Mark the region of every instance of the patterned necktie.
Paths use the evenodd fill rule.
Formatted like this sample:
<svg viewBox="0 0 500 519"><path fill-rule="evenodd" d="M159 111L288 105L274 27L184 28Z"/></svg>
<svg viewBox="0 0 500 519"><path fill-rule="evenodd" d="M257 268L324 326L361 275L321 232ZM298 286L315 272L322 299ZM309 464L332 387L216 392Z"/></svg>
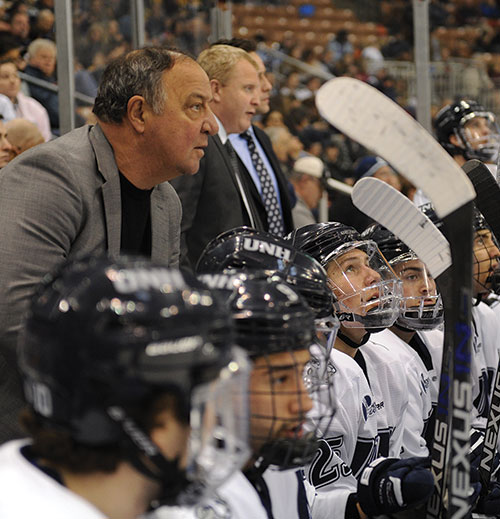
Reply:
<svg viewBox="0 0 500 519"><path fill-rule="evenodd" d="M272 182L271 177L264 164L258 152L251 133L248 130L240 135L247 141L248 147L253 165L258 175L261 184L262 192L262 198L267 215L269 232L282 237L284 233L284 226L281 214L276 191Z"/></svg>

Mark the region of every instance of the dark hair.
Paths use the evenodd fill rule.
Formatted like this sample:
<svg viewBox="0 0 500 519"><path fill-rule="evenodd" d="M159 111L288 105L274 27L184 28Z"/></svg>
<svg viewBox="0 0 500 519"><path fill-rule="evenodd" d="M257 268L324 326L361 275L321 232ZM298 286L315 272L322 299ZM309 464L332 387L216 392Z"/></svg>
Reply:
<svg viewBox="0 0 500 519"><path fill-rule="evenodd" d="M115 471L119 463L129 459L130 447L126 446L128 440L107 445L91 446L77 442L72 437L69 431L50 426L44 425L34 412L27 408L21 412L20 419L22 425L32 439L32 451L34 456L48 462L56 468L61 468L76 474L89 474L95 472L111 473ZM135 409L127 409L128 413L141 428L149 433L154 427L159 425L158 420L160 413L168 409L172 411L173 416L182 423L190 423L185 411L185 399L177 394L164 392L154 397L149 396L143 406L139 406Z"/></svg>
<svg viewBox="0 0 500 519"><path fill-rule="evenodd" d="M142 95L155 114L159 114L163 111L166 100L166 94L162 80L164 72L171 69L179 59L192 59L188 55L178 50L159 47L147 47L132 51L110 63L105 69L101 79L93 110L94 114L103 122L121 123L127 111L127 104L130 98L135 95Z"/></svg>
<svg viewBox="0 0 500 519"><path fill-rule="evenodd" d="M7 31L0 31L0 57L4 55L10 51L14 49L21 49L23 46L18 37L14 36L14 35Z"/></svg>
<svg viewBox="0 0 500 519"><path fill-rule="evenodd" d="M233 38L231 39L221 39L215 42L213 45L218 45L222 44L231 46L239 48L247 52L257 52L257 46L256 42L251 40L239 38Z"/></svg>

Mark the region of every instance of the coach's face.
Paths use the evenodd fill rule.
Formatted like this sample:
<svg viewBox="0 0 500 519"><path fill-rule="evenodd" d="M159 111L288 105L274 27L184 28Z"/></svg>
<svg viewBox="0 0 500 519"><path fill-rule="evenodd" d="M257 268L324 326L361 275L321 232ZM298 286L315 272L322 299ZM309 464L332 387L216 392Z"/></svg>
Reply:
<svg viewBox="0 0 500 519"><path fill-rule="evenodd" d="M241 133L245 131L250 127L253 116L255 115L260 102L260 82L256 68L246 59L240 59L234 66L227 80L223 83L217 80L212 80L212 88L214 97L216 114L222 122L227 133Z"/></svg>
<svg viewBox="0 0 500 519"><path fill-rule="evenodd" d="M209 81L205 72L195 61L186 59L178 62L169 70L164 73L163 79L166 96L165 108L161 114L157 115L149 111L144 135L150 154L149 161L155 163L159 178L159 182L170 180L180 175L193 175L199 170L199 161L203 157L208 141L208 135L214 135L218 130L218 126L209 105L212 95Z"/></svg>

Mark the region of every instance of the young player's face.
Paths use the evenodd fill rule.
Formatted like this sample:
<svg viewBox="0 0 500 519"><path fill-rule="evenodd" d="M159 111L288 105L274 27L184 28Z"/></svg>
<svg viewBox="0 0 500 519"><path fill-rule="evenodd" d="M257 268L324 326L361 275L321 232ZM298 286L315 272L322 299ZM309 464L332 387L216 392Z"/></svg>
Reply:
<svg viewBox="0 0 500 519"><path fill-rule="evenodd" d="M494 271L499 266L500 253L492 234L489 230L478 230L475 234L473 245L473 269L474 289L477 294L489 291L491 284L491 277Z"/></svg>
<svg viewBox="0 0 500 519"><path fill-rule="evenodd" d="M406 307L418 307L420 303L420 298L430 296L429 299L424 299L424 306L430 306L436 303L435 296L437 296L436 284L423 263L419 259L399 262L393 266L394 271L403 282L403 295L406 300Z"/></svg>
<svg viewBox="0 0 500 519"><path fill-rule="evenodd" d="M486 118L482 117L475 117L470 120L464 125L464 130L468 140L472 148L476 149L483 145L487 143L487 138L492 132L491 123Z"/></svg>
<svg viewBox="0 0 500 519"><path fill-rule="evenodd" d="M367 253L359 249L352 249L330 262L327 268L327 272L334 295L338 300L342 300L347 307L354 312L363 314L372 308L367 303L371 300L377 300L379 297L379 289L376 287L370 290L363 290L381 280L381 275L370 266L370 260Z"/></svg>
<svg viewBox="0 0 500 519"><path fill-rule="evenodd" d="M311 359L308 349L271 354L267 356L259 357L255 360L250 379L250 431L252 452L257 453L262 445L271 440L300 438L302 434L302 427L305 421L306 413L312 409L312 402L304 385L303 374L306 363Z"/></svg>

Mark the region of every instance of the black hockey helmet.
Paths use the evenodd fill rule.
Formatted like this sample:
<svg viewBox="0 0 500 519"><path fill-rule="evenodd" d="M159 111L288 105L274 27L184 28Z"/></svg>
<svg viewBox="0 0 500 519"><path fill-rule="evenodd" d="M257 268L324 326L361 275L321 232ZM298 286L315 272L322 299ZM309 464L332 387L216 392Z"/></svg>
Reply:
<svg viewBox="0 0 500 519"><path fill-rule="evenodd" d="M244 354L233 350L233 327L224 305L210 290L192 276L138 258L91 258L66 264L53 276L46 277L35 294L19 341L19 362L28 403L44 426L68 432L75 442L90 447L122 444L136 467L149 477L155 477L165 483L161 500L169 501L186 498L206 485L211 486L218 477L203 466L203 449L209 448L212 456L229 466L230 456L221 455L219 439L207 440L214 432L201 425L192 424L190 459L185 473L176 463L165 459L148 434L131 417L130 410L139 408L159 394L172 393L178 398L180 419L189 424L191 412L200 415L201 395L212 398L222 374L247 369ZM248 454L243 423L241 431L227 429L226 433L231 436L241 465ZM233 383L222 391L240 391L233 378ZM155 468L155 473L143 461L146 457Z"/></svg>
<svg viewBox="0 0 500 519"><path fill-rule="evenodd" d="M330 222L308 225L295 230L286 237L291 244L315 258L327 271L329 275L329 284L333 292L335 314L345 326L362 327L369 329L378 329L392 325L399 313L399 299L401 295L401 284L373 241L365 240L354 228L338 222ZM368 286L356 287L350 282L350 277L337 262L337 259L353 250L358 248L367 254L370 271L374 274L372 283ZM330 267L335 264L335 271L350 288L345 289L333 280L330 274ZM356 304L357 308L352 307Z"/></svg>
<svg viewBox="0 0 500 519"><path fill-rule="evenodd" d="M310 364L309 349L316 341L314 314L304 299L289 285L276 277L270 278L258 273L241 276L228 300L229 310L234 320L236 335L236 343L244 349L254 361L252 381L255 373L262 372L268 387L264 390L250 384L250 401L251 423L250 434L255 456L262 458L263 465L274 464L283 469L304 465L315 455L318 437L333 413L333 404L327 407L330 416L312 417L310 408L312 393L319 390L319 373L307 376L308 369L313 369ZM289 387L279 377L285 377L286 373L278 368L284 364L296 379ZM268 400L267 411L253 404L256 398L266 393ZM314 359L322 366L326 365L327 355L326 348L316 348L323 359ZM289 398L296 413L290 413L290 407L283 408L283 398ZM288 354L276 365L272 359L281 354ZM302 426L308 417L309 433L304 433ZM330 395L331 391L326 390L324 395ZM307 384L313 379L315 384ZM307 365L302 364L307 358Z"/></svg>
<svg viewBox="0 0 500 519"><path fill-rule="evenodd" d="M308 255L294 247L282 238L263 231L258 231L248 227L239 227L221 234L207 245L200 258L197 265L198 274L209 273L221 273L227 269L248 271L263 270L269 275L279 273L285 281L294 287L307 301L315 313L317 318L332 316L332 293L328 286L326 273L319 263Z"/></svg>
<svg viewBox="0 0 500 519"><path fill-rule="evenodd" d="M500 137L498 127L493 113L485 109L482 105L475 101L467 99L456 102L441 109L436 116L434 124L437 139L442 146L452 155L463 155L467 160L472 159L478 159L487 162L496 162ZM489 129L489 135L485 136L480 139L476 139L466 130L466 124L476 117L480 117L484 118ZM450 136L455 135L460 144L457 145L450 142Z"/></svg>
<svg viewBox="0 0 500 519"><path fill-rule="evenodd" d="M390 231L380 224L376 223L368 227L362 234L363 238L375 241L381 252L399 276L403 283L403 295L401 299L401 312L395 323L405 328L413 330L428 329L433 329L442 324L444 317L444 312L441 298L436 289L435 284L426 270L421 271L413 269L406 274L404 264L410 261L419 260L418 256L402 241ZM419 292L419 294L405 295L405 285L414 292Z"/></svg>

